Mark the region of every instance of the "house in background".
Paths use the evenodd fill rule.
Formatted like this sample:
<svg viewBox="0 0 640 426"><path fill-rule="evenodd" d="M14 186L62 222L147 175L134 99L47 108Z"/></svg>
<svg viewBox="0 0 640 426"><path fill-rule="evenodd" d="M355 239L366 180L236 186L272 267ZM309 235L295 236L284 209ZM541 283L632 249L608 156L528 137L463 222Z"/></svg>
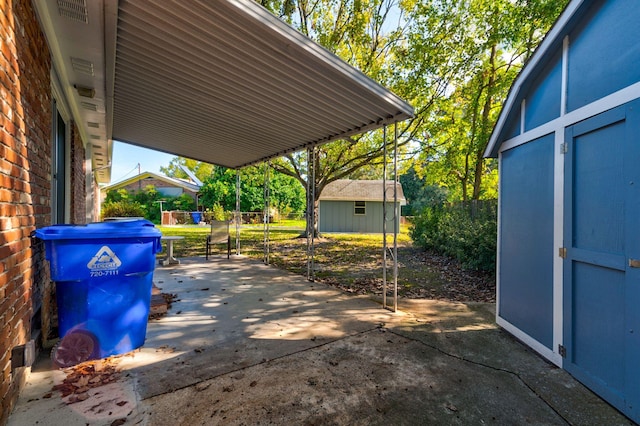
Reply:
<svg viewBox="0 0 640 426"><path fill-rule="evenodd" d="M573 0L568 6L514 83L495 128L485 155L500 158L500 184L497 283L497 323L550 360L564 369L635 421L640 422L640 37L640 9L634 0L581 1Z"/></svg>
<svg viewBox="0 0 640 426"><path fill-rule="evenodd" d="M319 232L376 233L383 233L383 203L385 187L382 180L349 180L343 179L329 183L323 190L319 198L318 222ZM394 181L386 181L387 216L387 232L394 232L394 205ZM405 205L406 201L400 182L396 183L398 205ZM399 231L400 218L399 213L395 221L396 231Z"/></svg>
<svg viewBox="0 0 640 426"><path fill-rule="evenodd" d="M165 196L177 197L183 194L190 196L198 205L198 198L201 185L184 179L173 178L150 172L143 172L143 173L110 185L105 186L101 188L101 201L104 201L106 195L109 191L123 189L133 193L144 190L148 186L152 186L160 193Z"/></svg>

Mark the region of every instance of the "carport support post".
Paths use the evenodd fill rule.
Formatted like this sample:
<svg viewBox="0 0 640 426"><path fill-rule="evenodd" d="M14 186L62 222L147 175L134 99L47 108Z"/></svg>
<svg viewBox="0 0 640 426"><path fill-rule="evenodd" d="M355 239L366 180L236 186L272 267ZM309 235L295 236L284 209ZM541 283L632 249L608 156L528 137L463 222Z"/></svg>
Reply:
<svg viewBox="0 0 640 426"><path fill-rule="evenodd" d="M263 239L264 253L263 262L268 265L269 263L269 236L270 202L270 162L265 163L264 180L264 211L263 215L264 233L264 241Z"/></svg>
<svg viewBox="0 0 640 426"><path fill-rule="evenodd" d="M382 273L383 277L383 308L387 308L387 231L387 196L386 191L387 169L387 127L386 124L383 128L383 179L382 183L383 199L383 256Z"/></svg>
<svg viewBox="0 0 640 426"><path fill-rule="evenodd" d="M236 208L235 217L236 239L236 254L240 256L240 236L241 214L240 210L241 190L241 181L240 170L236 170Z"/></svg>
<svg viewBox="0 0 640 426"><path fill-rule="evenodd" d="M394 189L393 212L394 210L393 221L393 270L394 292L394 304L393 311L397 312L398 286L398 252L397 239L400 221L400 210L397 191L398 185L398 172L397 168L398 156L398 136L397 121L394 124L394 148L393 167Z"/></svg>
<svg viewBox="0 0 640 426"><path fill-rule="evenodd" d="M310 281L314 281L314 248L315 226L315 205L314 201L315 193L315 171L316 149L315 146L307 149L307 205L306 220L307 250L307 279Z"/></svg>
<svg viewBox="0 0 640 426"><path fill-rule="evenodd" d="M387 243L387 213L388 209L387 202L387 157L388 153L387 146L387 129L386 124L383 129L383 226L383 308L392 310L393 312L397 312L397 279L398 273L397 250L397 235L399 223L399 219L397 185L397 153L398 149L397 142L397 123L394 123L394 137L393 160L393 214L392 218L393 222L393 249L390 254L393 260L393 280L394 284L393 293L393 307L387 306L387 267L388 269L387 254L388 250Z"/></svg>

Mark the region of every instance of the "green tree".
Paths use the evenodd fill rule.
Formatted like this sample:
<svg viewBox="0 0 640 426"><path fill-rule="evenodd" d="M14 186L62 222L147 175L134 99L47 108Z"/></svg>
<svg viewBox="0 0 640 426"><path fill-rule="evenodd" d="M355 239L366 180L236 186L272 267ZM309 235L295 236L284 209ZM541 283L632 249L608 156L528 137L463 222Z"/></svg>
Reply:
<svg viewBox="0 0 640 426"><path fill-rule="evenodd" d="M199 162L175 158L170 162L174 165L181 164L193 172L205 170L209 170L209 176L200 176L203 184L200 190L200 203L208 209L221 208L228 212L236 210L236 171L221 166L211 165L204 166ZM272 170L270 177L270 204L282 213L300 214L305 209L304 198L304 189L295 179ZM266 165L246 167L240 170L241 189L240 194L240 211L260 211L264 209L264 191L265 169ZM182 168L177 166L163 169L168 176L175 177L181 173L187 175Z"/></svg>
<svg viewBox="0 0 640 426"><path fill-rule="evenodd" d="M189 175L185 172L184 168L186 168L192 172L198 180L202 182L213 173L215 166L211 164L197 161L183 157L174 157L166 167L160 167L160 170L164 175L176 178L190 180Z"/></svg>
<svg viewBox="0 0 640 426"><path fill-rule="evenodd" d="M424 116L429 137L424 140L419 158L421 172L427 175L430 183L446 186L453 199L465 200L496 197L497 191L497 166L494 160L485 160L483 155L501 106L518 72L531 55L567 2L551 0L467 0L452 2L420 0L402 2L412 20L408 45L403 60L410 84L416 92L416 99L427 102L429 113ZM431 60L423 61L425 55L437 58L434 69ZM437 63L451 62L451 67L441 67ZM428 110L420 109L420 114Z"/></svg>
<svg viewBox="0 0 640 426"><path fill-rule="evenodd" d="M463 0L453 1L431 0L330 0L311 2L299 0L271 1L263 0L262 4L337 55L413 104L417 116L399 125L400 145L403 154L410 154L412 149L418 148L416 172L428 178L428 184L446 188L451 199L474 199L495 197L497 191L497 173L495 161L483 159L483 154L500 108L517 73L530 56L568 0ZM316 185L315 202L326 184L343 177L363 175L369 177L378 175L383 141L379 131L322 146L317 149ZM296 178L307 188L306 155L294 154L275 164L277 169Z"/></svg>
<svg viewBox="0 0 640 426"><path fill-rule="evenodd" d="M403 215L410 216L419 214L425 207L439 207L443 205L447 198L447 191L442 187L435 185L429 185L424 178L419 177L414 167L410 167L404 174L399 177L399 180L402 185L404 195L407 201L407 205L403 207Z"/></svg>
<svg viewBox="0 0 640 426"><path fill-rule="evenodd" d="M403 11L395 1L383 0L308 1L261 1L263 5L335 54L356 67L373 79L391 88L402 97L403 73L396 68L395 53L405 44L406 20ZM380 178L382 159L385 143L390 150L391 137L383 138L383 132L379 130L333 142L317 147L315 151L315 171L307 170L307 161L311 152L291 154L273 162L273 167L278 171L299 181L303 188L307 188L310 175L314 177L315 191L310 198L308 209L318 209L318 198L327 184L341 178ZM398 126L400 149L406 150L420 121L411 120Z"/></svg>
<svg viewBox="0 0 640 426"><path fill-rule="evenodd" d="M497 189L497 174L495 161L481 158L500 107L515 76L567 2L563 0L322 0L311 2L304 0L261 0L261 4L323 46L411 103L417 112L414 118L397 125L401 155L417 154L415 170L429 185L445 188L451 199L475 199L495 196ZM309 208L316 208L319 195L327 184L341 178L379 176L384 144L392 138L382 138L381 130L322 145L315 150L316 167L312 174L307 168L308 152L290 154L273 162L274 169L297 180L306 189L310 175L315 177L315 189ZM253 200L259 198L259 186L251 185L242 191ZM185 177L178 164L188 164L182 159L169 167L174 176ZM218 198L231 197L221 188L211 188L219 191Z"/></svg>

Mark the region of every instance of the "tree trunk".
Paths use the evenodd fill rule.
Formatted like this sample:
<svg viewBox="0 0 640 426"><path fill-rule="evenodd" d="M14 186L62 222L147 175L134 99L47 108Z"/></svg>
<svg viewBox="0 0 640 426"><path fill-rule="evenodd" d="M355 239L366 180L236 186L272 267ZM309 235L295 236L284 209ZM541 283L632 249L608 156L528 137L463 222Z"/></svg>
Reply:
<svg viewBox="0 0 640 426"><path fill-rule="evenodd" d="M496 69L495 62L497 51L496 45L492 45L489 61L490 65L487 86L487 96L484 105L482 115L481 131L479 141L476 152L476 163L474 171L474 178L472 200L478 200L481 192L481 186L484 170L484 159L483 154L488 142L490 135L490 114L493 100L493 96L496 82Z"/></svg>
<svg viewBox="0 0 640 426"><path fill-rule="evenodd" d="M321 236L318 230L318 221L319 205L319 201L316 196L312 197L307 196L306 227L304 234L301 236L305 237L308 235L312 235L316 238ZM314 211L313 212L313 224L310 212ZM313 230L313 233L310 232Z"/></svg>
<svg viewBox="0 0 640 426"><path fill-rule="evenodd" d="M313 187L310 189L307 183L307 197L306 222L307 224L304 236L313 235L313 237L321 237L318 229L319 197L322 189L319 185L318 179L319 173L319 167L318 154L317 150L311 149L307 149L307 156L315 155L314 161L311 163L315 166L313 172L307 175L307 182L311 179L315 180ZM312 218L311 212L313 212L313 216Z"/></svg>

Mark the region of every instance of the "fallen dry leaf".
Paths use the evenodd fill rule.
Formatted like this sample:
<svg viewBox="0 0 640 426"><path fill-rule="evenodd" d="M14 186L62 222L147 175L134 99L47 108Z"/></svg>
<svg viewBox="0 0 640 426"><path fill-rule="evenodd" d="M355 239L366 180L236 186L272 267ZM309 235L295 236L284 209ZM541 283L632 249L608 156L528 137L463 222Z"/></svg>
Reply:
<svg viewBox="0 0 640 426"><path fill-rule="evenodd" d="M63 398L72 395L74 396L68 399L68 403L72 403L84 400L89 397L88 390L117 380L119 373L116 366L119 361L119 357L111 357L101 360L89 361L77 365L66 370L67 375L63 382L57 385L53 386L52 390L60 392Z"/></svg>
<svg viewBox="0 0 640 426"><path fill-rule="evenodd" d="M72 384L78 388L82 388L87 386L89 383L90 377L85 375L86 376L81 376L76 382L72 383Z"/></svg>

